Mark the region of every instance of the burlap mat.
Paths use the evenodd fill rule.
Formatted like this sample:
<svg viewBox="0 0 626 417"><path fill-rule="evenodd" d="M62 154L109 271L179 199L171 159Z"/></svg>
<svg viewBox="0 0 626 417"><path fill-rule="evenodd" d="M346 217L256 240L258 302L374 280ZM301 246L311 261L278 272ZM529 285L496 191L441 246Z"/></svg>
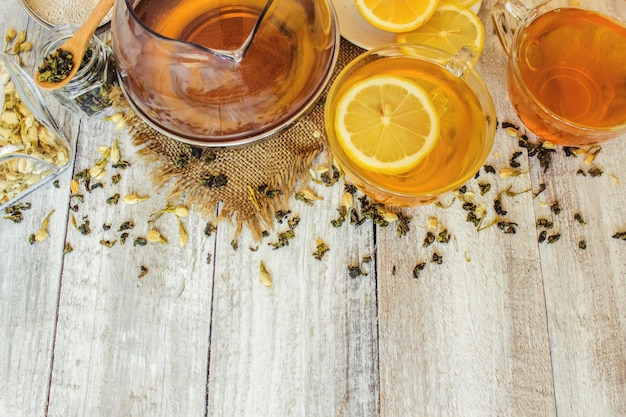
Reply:
<svg viewBox="0 0 626 417"><path fill-rule="evenodd" d="M115 92L114 106L125 112L126 124L129 128L133 143L138 149L138 154L143 161L151 165L150 174L155 187L168 189L168 200L177 204L184 204L206 216L215 215L218 220L228 218L235 222L238 234L244 226L248 227L255 238L261 238L262 232L274 228L276 211L288 209L288 201L297 184L325 148L326 138L324 123L324 103L328 89L338 72L349 62L364 51L342 38L337 63L331 81L312 110L296 124L260 142L235 148L196 148L167 137L147 125L131 110L120 91Z"/></svg>

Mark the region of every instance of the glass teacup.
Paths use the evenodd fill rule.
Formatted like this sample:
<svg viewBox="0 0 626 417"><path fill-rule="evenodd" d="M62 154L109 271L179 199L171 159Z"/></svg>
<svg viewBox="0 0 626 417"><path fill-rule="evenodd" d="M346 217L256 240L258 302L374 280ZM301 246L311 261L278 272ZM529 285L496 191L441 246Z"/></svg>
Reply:
<svg viewBox="0 0 626 417"><path fill-rule="evenodd" d="M509 57L507 72L509 96L515 110L526 127L538 136L555 144L574 146L595 144L624 135L626 131L626 2L622 0L546 0L531 8L516 0L498 0L494 6L493 16L500 40Z"/></svg>
<svg viewBox="0 0 626 417"><path fill-rule="evenodd" d="M468 49L464 49L454 57L442 51L424 46L408 44L395 44L368 51L357 58L342 70L330 88L325 107L326 129L330 149L336 162L348 177L349 181L378 202L398 206L411 206L432 203L447 193L461 187L474 176L490 153L495 135L496 118L494 106L490 95L480 77L469 64L472 57ZM338 139L337 118L338 102L356 83L381 74L395 75L415 83L424 89L434 104L440 121L440 132L433 148L418 164L408 171L394 174L388 173L372 172L353 160Z"/></svg>

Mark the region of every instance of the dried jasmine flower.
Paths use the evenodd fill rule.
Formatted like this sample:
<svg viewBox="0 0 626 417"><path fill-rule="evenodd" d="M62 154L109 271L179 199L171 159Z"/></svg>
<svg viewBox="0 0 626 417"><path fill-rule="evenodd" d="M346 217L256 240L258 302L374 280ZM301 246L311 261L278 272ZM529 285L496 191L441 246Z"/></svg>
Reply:
<svg viewBox="0 0 626 417"><path fill-rule="evenodd" d="M29 242L32 244L36 242L37 243L43 242L47 239L49 234L47 229L49 222L50 218L55 211L54 208L44 219L41 226L39 230L29 238Z"/></svg>
<svg viewBox="0 0 626 417"><path fill-rule="evenodd" d="M144 246L148 243L147 242L146 238L142 237L136 237L134 241L133 246Z"/></svg>
<svg viewBox="0 0 626 417"><path fill-rule="evenodd" d="M260 282L268 288L271 288L273 281L263 262L261 260L260 265Z"/></svg>
<svg viewBox="0 0 626 417"><path fill-rule="evenodd" d="M294 198L297 200L301 201L308 205L313 205L315 201L319 200L323 200L323 198L317 195L312 191L308 189L302 189L294 194Z"/></svg>
<svg viewBox="0 0 626 417"><path fill-rule="evenodd" d="M558 201L555 200L550 206L551 211L555 214L558 215L561 211L561 209Z"/></svg>
<svg viewBox="0 0 626 417"><path fill-rule="evenodd" d="M156 222L163 214L168 213L173 213L176 217L181 218L187 217L189 214L189 209L185 206L172 206L168 205L163 209L150 214L148 222L150 224Z"/></svg>
<svg viewBox="0 0 626 417"><path fill-rule="evenodd" d="M420 274L420 272L424 270L426 266L426 263L422 262L417 264L416 264L414 268L413 267L412 276L413 278L418 279Z"/></svg>
<svg viewBox="0 0 626 417"><path fill-rule="evenodd" d="M329 248L325 242L320 238L319 238L317 239L316 240L316 249L314 253L313 254L314 258L318 260L321 260L325 254L329 251Z"/></svg>
<svg viewBox="0 0 626 417"><path fill-rule="evenodd" d="M507 178L516 177L522 174L522 172L521 171L508 168L501 168L499 174L498 174L500 178Z"/></svg>
<svg viewBox="0 0 626 417"><path fill-rule="evenodd" d="M125 244L128 237L129 237L129 233L127 232L122 232L120 236L120 244L124 245Z"/></svg>
<svg viewBox="0 0 626 417"><path fill-rule="evenodd" d="M239 248L239 244L238 240L234 239L232 239L230 244L233 250L237 251Z"/></svg>
<svg viewBox="0 0 626 417"><path fill-rule="evenodd" d="M154 229L152 229L147 232L146 237L148 241L158 243L168 244L168 240L163 236L161 234L158 230Z"/></svg>
<svg viewBox="0 0 626 417"><path fill-rule="evenodd" d="M117 185L120 181L121 180L121 176L120 174L116 174L111 177L111 181L113 185Z"/></svg>
<svg viewBox="0 0 626 417"><path fill-rule="evenodd" d="M134 204L145 201L149 199L149 196L139 196L134 194L130 194L123 197L123 202L127 204Z"/></svg>
<svg viewBox="0 0 626 417"><path fill-rule="evenodd" d="M188 234L183 225L182 220L178 219L179 225L179 247L183 248L187 244L188 238Z"/></svg>
<svg viewBox="0 0 626 417"><path fill-rule="evenodd" d="M489 192L491 188L491 184L490 183L480 182L478 184L480 191L481 195L483 195Z"/></svg>

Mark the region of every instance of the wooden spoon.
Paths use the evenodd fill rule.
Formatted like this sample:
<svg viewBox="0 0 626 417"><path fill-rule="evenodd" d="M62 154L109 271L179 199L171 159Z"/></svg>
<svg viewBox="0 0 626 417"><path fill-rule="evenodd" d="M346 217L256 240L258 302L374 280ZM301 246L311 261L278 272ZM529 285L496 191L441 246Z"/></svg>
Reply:
<svg viewBox="0 0 626 417"><path fill-rule="evenodd" d="M73 68L66 78L58 82L40 81L38 77L39 71L35 71L34 79L35 83L42 89L47 90L54 90L64 87L74 76L80 67L85 53L92 37L101 22L115 3L115 0L100 0L93 11L87 19L75 33L72 37L65 41L59 48L72 54Z"/></svg>

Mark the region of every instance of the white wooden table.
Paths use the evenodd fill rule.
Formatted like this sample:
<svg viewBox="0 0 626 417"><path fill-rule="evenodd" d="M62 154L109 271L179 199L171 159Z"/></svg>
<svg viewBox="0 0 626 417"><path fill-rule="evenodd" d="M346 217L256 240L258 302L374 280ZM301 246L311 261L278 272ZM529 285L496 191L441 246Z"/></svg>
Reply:
<svg viewBox="0 0 626 417"><path fill-rule="evenodd" d="M274 416L626 417L626 242L611 236L626 229L626 137L606 144L592 165L585 165L582 157L570 158L559 147L547 172L525 153L518 158L522 175L510 179L483 173L493 189L482 197L474 179L467 186L490 211L494 196L502 190L531 191L502 199L509 220L517 223L516 234L506 234L496 226L477 232L458 200L445 209L434 205L405 210L412 218L408 235L398 238L395 228L371 225L331 227L341 196L341 187L311 186L325 199L310 206L292 199L292 211L302 218L290 245L274 251L265 240L258 245L244 229L237 251L230 245L235 226L223 222L209 238L203 233L208 220L193 212L183 220L190 237L184 249L177 246L178 224L173 216L162 217L158 227L173 243L133 246L132 241L106 248L98 241L116 236L101 225L116 226L131 219L136 223L130 239L146 233L149 214L164 207L166 190L154 190L126 135L100 119L82 120L49 100L53 111L68 136L78 140L75 166L60 177L59 188L49 185L24 198L33 205L19 225L0 218L0 417L220 416ZM98 161L97 147L110 145L117 136L124 156L133 164L116 187L121 194L150 194L150 200L136 205L106 205L103 201L113 188L92 191L76 214L69 209L71 176ZM485 52L477 67L496 101L499 120L516 121L505 92L504 59L489 16L492 0L484 1L480 14L487 33ZM22 9L16 0L0 0L0 29L27 29L32 43L44 32ZM519 146L500 128L488 164L502 169ZM432 216L452 233L450 243L422 244ZM549 234L561 234L559 241L538 243L537 218L555 222ZM27 241L52 209L48 240L32 245ZM82 236L72 225L72 215L80 222L87 215L93 232ZM312 256L319 236L331 249L320 262ZM262 260L274 280L271 289L260 283L259 265ZM351 279L347 266L361 263L365 275ZM604 172L597 177L579 175L594 165ZM418 279L412 278L415 265L426 263ZM557 216L548 206L556 200L562 209ZM434 252L444 257L441 264L430 262ZM586 226L573 219L577 212L585 218ZM534 197L543 182L547 190ZM63 254L67 242L74 251ZM149 269L141 278L141 265Z"/></svg>

